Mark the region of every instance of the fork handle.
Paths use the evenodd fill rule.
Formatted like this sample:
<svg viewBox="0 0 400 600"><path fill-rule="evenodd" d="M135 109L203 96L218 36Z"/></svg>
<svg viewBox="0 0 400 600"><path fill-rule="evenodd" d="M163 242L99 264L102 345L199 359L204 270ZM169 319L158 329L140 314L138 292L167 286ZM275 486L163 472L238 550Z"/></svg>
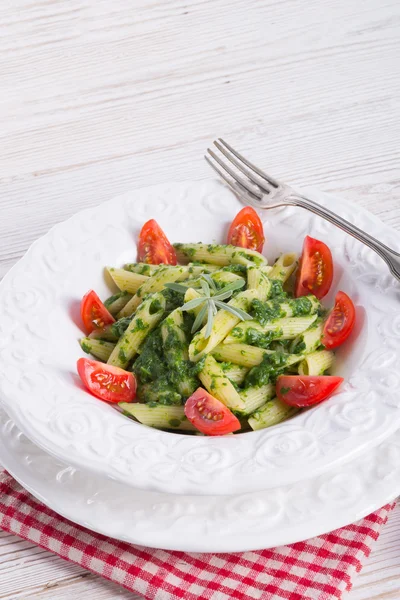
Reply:
<svg viewBox="0 0 400 600"><path fill-rule="evenodd" d="M379 241L370 235L336 214L306 197L299 195L289 197L288 203L304 208L325 219L335 225L361 242L365 244L377 253L388 265L391 273L395 277L400 281L400 254Z"/></svg>

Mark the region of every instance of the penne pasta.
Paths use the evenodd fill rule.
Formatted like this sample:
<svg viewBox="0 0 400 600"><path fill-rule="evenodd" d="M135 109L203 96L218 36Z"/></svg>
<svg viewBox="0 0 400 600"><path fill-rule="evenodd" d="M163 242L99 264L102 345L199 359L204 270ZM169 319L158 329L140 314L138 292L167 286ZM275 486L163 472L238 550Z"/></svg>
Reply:
<svg viewBox="0 0 400 600"><path fill-rule="evenodd" d="M332 367L334 360L334 353L326 350L322 350L315 352L311 353L304 356L304 360L300 363L299 368L299 374L304 375L311 375L315 376L322 375L329 369Z"/></svg>
<svg viewBox="0 0 400 600"><path fill-rule="evenodd" d="M260 301L266 301L271 291L272 285L271 279L268 278L261 270L261 269L254 266L247 267L247 283L248 289L255 289L257 292L257 296Z"/></svg>
<svg viewBox="0 0 400 600"><path fill-rule="evenodd" d="M245 403L237 391L232 383L228 378L219 363L209 354L206 358L203 369L199 373L199 378L206 389L216 398L232 410L237 411L242 411L245 407Z"/></svg>
<svg viewBox="0 0 400 600"><path fill-rule="evenodd" d="M323 323L316 323L318 324L313 324L313 326L296 337L293 341L289 350L293 353L309 354L317 350L317 348L321 345L321 341L323 329Z"/></svg>
<svg viewBox="0 0 400 600"><path fill-rule="evenodd" d="M260 430L277 424L287 419L297 413L298 409L294 408L283 403L277 398L273 398L265 403L265 404L258 409L249 417L248 422L250 426L253 430Z"/></svg>
<svg viewBox="0 0 400 600"><path fill-rule="evenodd" d="M147 404L133 403L120 403L119 405L123 413L134 418L141 423L150 427L161 429L195 432L198 431L187 418L184 413L184 406L175 406L161 405L151 406Z"/></svg>
<svg viewBox="0 0 400 600"><path fill-rule="evenodd" d="M244 249L229 245L206 244L200 243L195 244L187 243L178 243L174 245L179 263L186 264L193 260L221 266L226 266L232 264L253 265L267 265L267 259L261 254L253 250Z"/></svg>
<svg viewBox="0 0 400 600"><path fill-rule="evenodd" d="M277 261L276 261L268 275L269 279L275 279L280 281L283 283L287 281L290 276L294 271L297 267L297 255L294 253L287 253L281 255Z"/></svg>
<svg viewBox="0 0 400 600"><path fill-rule="evenodd" d="M272 399L275 395L275 384L270 383L259 387L255 386L248 387L239 394L244 402L244 407L240 414L247 415L253 413L262 406L268 401Z"/></svg>
<svg viewBox="0 0 400 600"><path fill-rule="evenodd" d="M105 306L112 316L116 316L124 307L129 301L132 297L132 294L126 291L120 291L120 292L108 298L104 303Z"/></svg>
<svg viewBox="0 0 400 600"><path fill-rule="evenodd" d="M269 344L271 340L286 339L292 339L308 329L317 319L317 315L313 315L306 317L295 317L280 319L265 325L261 325L256 321L247 321L236 326L225 339L224 343L228 344L233 343L245 343L253 345L259 345L263 346L264 343Z"/></svg>
<svg viewBox="0 0 400 600"><path fill-rule="evenodd" d="M101 361L107 362L108 359L112 352L115 347L114 343L92 338L86 337L80 340L81 347L84 352L92 354L95 358Z"/></svg>
<svg viewBox="0 0 400 600"><path fill-rule="evenodd" d="M107 267L107 271L119 289L130 293L135 294L142 285L147 281L148 281L149 277L142 275L138 273L133 273L128 271L124 269L120 269L111 267Z"/></svg>
<svg viewBox="0 0 400 600"><path fill-rule="evenodd" d="M150 331L155 328L160 321L164 313L165 307L165 298L160 294L154 294L147 299L137 310L128 327L117 343L108 360L108 364L122 368L126 368L134 356L138 353L138 349L141 344Z"/></svg>
<svg viewBox="0 0 400 600"><path fill-rule="evenodd" d="M163 290L166 283L180 281L188 278L190 274L188 267L180 266L175 267L161 268L152 276L146 279L146 281L138 288L136 293L133 297L120 312L118 315L119 318L132 315L137 308L143 301L144 298L149 294Z"/></svg>

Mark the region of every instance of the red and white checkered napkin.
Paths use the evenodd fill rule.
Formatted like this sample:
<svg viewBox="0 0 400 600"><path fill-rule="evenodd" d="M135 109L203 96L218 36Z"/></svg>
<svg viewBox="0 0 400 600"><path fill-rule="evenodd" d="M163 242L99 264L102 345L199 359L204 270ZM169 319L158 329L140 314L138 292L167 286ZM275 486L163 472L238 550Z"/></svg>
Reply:
<svg viewBox="0 0 400 600"><path fill-rule="evenodd" d="M394 505L387 505L375 513L354 524L308 541L269 550L229 554L197 554L150 549L114 540L90 531L63 518L36 500L9 475L3 471L0 475L0 528L17 535L57 554L62 557L151 600L171 600L175 599L196 600L252 600L256 599L267 600L279 599L296 600L328 600L341 598L343 592L350 589L352 576L361 569L361 562L370 552L371 543L378 538L381 529Z"/></svg>

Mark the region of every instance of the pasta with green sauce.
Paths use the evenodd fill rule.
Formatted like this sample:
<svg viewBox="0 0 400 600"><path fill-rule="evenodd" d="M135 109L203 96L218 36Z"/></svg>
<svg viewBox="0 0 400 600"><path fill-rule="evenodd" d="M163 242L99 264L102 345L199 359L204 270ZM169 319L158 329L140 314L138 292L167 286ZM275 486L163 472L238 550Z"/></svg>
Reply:
<svg viewBox="0 0 400 600"><path fill-rule="evenodd" d="M327 311L313 293L295 298L292 292L294 275L299 263L297 254L282 254L271 266L260 252L229 245L194 243L174 244L178 264L129 263L122 268L106 268L119 291L104 302L100 327L93 327L81 341L81 349L103 363L106 374L127 373L126 385L134 385L135 401L118 402L124 414L147 426L188 434L201 434L186 411L188 399L195 397L199 414L211 421L218 434L220 413L213 413L203 401L199 388L221 404L238 424L232 431L239 432L267 428L295 415L303 405L292 405L285 403L283 387L277 397L277 379L284 375L323 376L328 374L334 363L334 352L323 344Z"/></svg>
<svg viewBox="0 0 400 600"><path fill-rule="evenodd" d="M138 403L121 403L122 411L147 425L168 430L187 432L195 430L185 416L182 408L188 398L200 385L241 418L246 417L251 428L258 429L272 425L295 413L290 407L279 411L270 409L276 404L274 384L278 375L296 370L303 374L322 374L333 365L333 353L320 349L322 332L321 322L322 306L314 295L294 299L282 286L284 260L279 259L269 272L262 272L259 267L267 263L263 256L245 251L241 257L247 264L234 262L241 251L229 247L198 244L179 244L180 257L206 261L192 268L162 267L145 269L146 265L131 264L122 269L109 269L110 274L122 290L104 303L116 315L121 312L125 316L81 341L84 351L109 364L131 370L136 378ZM200 302L190 305L194 301L204 299L208 292L211 299L219 295L227 295L220 302L240 311L236 314L219 306L213 317L211 331L206 337L207 316ZM199 330L193 333L193 325L197 318ZM297 259L290 255L290 268ZM143 295L137 295L140 286L144 291ZM131 302L136 292L137 302ZM133 307L128 315L129 303ZM277 279L269 278L276 273Z"/></svg>

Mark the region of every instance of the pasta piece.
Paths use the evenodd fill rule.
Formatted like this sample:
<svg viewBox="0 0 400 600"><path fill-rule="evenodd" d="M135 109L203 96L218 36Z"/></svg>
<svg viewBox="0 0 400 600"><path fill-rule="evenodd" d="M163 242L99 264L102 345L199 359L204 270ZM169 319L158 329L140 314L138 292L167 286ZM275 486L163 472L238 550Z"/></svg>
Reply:
<svg viewBox="0 0 400 600"><path fill-rule="evenodd" d="M161 323L161 331L163 343L165 345L168 337L173 332L174 336L179 344L186 344L186 337L184 332L182 328L184 323L183 318L182 312L180 309L176 309ZM186 353L185 360L188 356ZM167 358L167 350L165 353ZM168 352L172 351L170 348Z"/></svg>
<svg viewBox="0 0 400 600"><path fill-rule="evenodd" d="M148 278L143 285L139 288L134 296L120 312L117 317L123 317L130 316L142 302L146 295L155 292L161 291L164 287L165 283L172 282L181 281L189 277L189 272L188 267L182 266L171 266L169 267L160 269L152 276Z"/></svg>
<svg viewBox="0 0 400 600"><path fill-rule="evenodd" d="M237 385L241 385L243 382L249 370L245 367L231 363L221 363L221 367L224 373L228 379Z"/></svg>
<svg viewBox="0 0 400 600"><path fill-rule="evenodd" d="M231 272L219 272L221 271L210 276L217 282L225 285L237 280L242 279ZM184 299L184 304L194 299L202 297L202 294L194 288L190 287L185 294ZM197 316L202 309L201 305L190 310L189 312L194 315ZM206 314L203 320L203 326L207 319ZM220 279L219 275L223 275ZM184 285L187 282L183 282ZM191 286L192 284L195 282L191 282Z"/></svg>
<svg viewBox="0 0 400 600"><path fill-rule="evenodd" d="M161 332L165 358L171 369L172 377L177 388L182 396L186 398L190 396L198 386L196 378L187 373L188 355L188 345L183 327L184 323L182 312L180 309L176 309L161 323Z"/></svg>
<svg viewBox="0 0 400 600"><path fill-rule="evenodd" d="M100 329L95 329L88 335L89 339L96 340L94 339L105 341L113 342L117 342L118 338L114 333L110 325L109 325L104 328Z"/></svg>
<svg viewBox="0 0 400 600"><path fill-rule="evenodd" d="M80 342L82 349L85 353L92 354L93 356L101 361L106 362L111 354L116 344L113 343L87 337L80 339Z"/></svg>
<svg viewBox="0 0 400 600"><path fill-rule="evenodd" d="M259 387L253 386L249 387L242 391L240 395L245 404L244 408L241 412L244 416L252 413L274 397L276 392L276 388L275 384L270 383Z"/></svg>
<svg viewBox="0 0 400 600"><path fill-rule="evenodd" d="M186 243L177 243L173 245L175 249L177 257L179 263L187 264L193 259L199 262L204 262L215 265L224 266L230 264L230 260L235 247L200 243L196 244Z"/></svg>
<svg viewBox="0 0 400 600"><path fill-rule="evenodd" d="M149 277L136 273L132 273L124 269L114 268L107 267L107 270L113 280L120 290L126 291L134 295L140 287L147 281L148 281Z"/></svg>
<svg viewBox="0 0 400 600"><path fill-rule="evenodd" d="M230 264L257 265L263 265L267 264L267 259L261 254L253 250L245 249L230 245L220 245L200 243L195 244L189 243L179 243L174 245L179 263L187 264L191 260L213 264L215 265L226 266Z"/></svg>
<svg viewBox="0 0 400 600"><path fill-rule="evenodd" d="M273 267L272 265L260 265L259 268L262 272L264 274L268 276L270 275L268 274L272 271Z"/></svg>
<svg viewBox="0 0 400 600"><path fill-rule="evenodd" d="M141 423L150 427L161 429L167 429L196 432L197 430L187 418L184 413L184 406L153 405L136 403L120 403L119 405L125 415L133 417Z"/></svg>
<svg viewBox="0 0 400 600"><path fill-rule="evenodd" d="M321 350L304 356L304 360L300 363L299 368L299 374L304 375L315 375L313 376L323 375L326 370L330 369L333 364L334 360L334 353L326 350Z"/></svg>
<svg viewBox="0 0 400 600"><path fill-rule="evenodd" d="M268 274L269 279L276 279L281 281L282 283L286 281L294 271L296 268L298 263L297 260L297 255L294 253L285 253L287 254L282 254L273 266L272 270Z"/></svg>
<svg viewBox="0 0 400 600"><path fill-rule="evenodd" d="M248 321L241 323L235 327L225 339L223 344L239 343L243 342L252 345L258 345L267 344L274 339L293 339L312 325L317 318L317 314L304 317L295 317L280 319L262 326L256 321Z"/></svg>
<svg viewBox="0 0 400 600"><path fill-rule="evenodd" d="M202 370L198 375L205 388L216 398L232 410L237 411L244 410L245 404L244 402L232 383L225 374L221 366L212 356L208 355Z"/></svg>
<svg viewBox="0 0 400 600"><path fill-rule="evenodd" d="M213 274L217 269L218 271L218 266L214 265L200 264L198 265L188 264L188 270L191 277L197 277L204 273L209 274Z"/></svg>
<svg viewBox="0 0 400 600"><path fill-rule="evenodd" d="M94 339L98 339L106 341L117 342L118 340L123 334L127 328L130 323L132 317L125 317L101 329L96 329L89 334L89 338Z"/></svg>
<svg viewBox="0 0 400 600"><path fill-rule="evenodd" d="M162 264L158 265L152 265L145 263L131 263L124 266L126 270L144 275L151 276L161 269L173 268L173 265L166 265ZM188 263L189 273L194 276L203 273L211 273L220 268L216 265L214 265L203 263Z"/></svg>
<svg viewBox="0 0 400 600"><path fill-rule="evenodd" d="M105 306L110 313L115 317L119 311L122 310L132 297L132 294L126 291L122 291L108 298L104 303Z"/></svg>
<svg viewBox="0 0 400 600"><path fill-rule="evenodd" d="M131 263L125 265L123 268L131 272L137 273L148 276L152 276L161 269L166 269L173 268L175 265L164 265L166 264L153 265L145 263ZM219 269L218 265L214 265L203 263L188 263L189 272L193 274L208 273L214 272L214 271Z"/></svg>
<svg viewBox="0 0 400 600"><path fill-rule="evenodd" d="M249 368L259 365L263 360L266 355L276 354L276 352L245 344L238 343L236 344L221 344L214 349L212 353L217 360L229 362ZM284 367L288 368L292 365L302 361L304 357L302 355L288 354L284 354L285 360Z"/></svg>
<svg viewBox="0 0 400 600"><path fill-rule="evenodd" d="M197 263L189 262L188 265L190 267L201 267L205 273L210 273L210 274L220 269L219 265L212 264L206 263Z"/></svg>
<svg viewBox="0 0 400 600"><path fill-rule="evenodd" d="M145 263L131 263L129 264L125 264L124 269L130 272L136 273L150 277L156 273L159 269L164 267L167 265L153 265Z"/></svg>
<svg viewBox="0 0 400 600"><path fill-rule="evenodd" d="M260 364L266 354L270 354L273 352L271 351L245 344L236 343L232 344L219 344L212 352L213 356L220 361L232 362L233 363L247 368L251 368Z"/></svg>
<svg viewBox="0 0 400 600"><path fill-rule="evenodd" d="M259 321L263 325L281 318L290 317L295 317L311 315L317 313L321 307L319 300L314 295L310 295L294 299L289 299L284 301L274 300L273 299L263 303L257 302L257 301L253 303L253 312L255 320Z"/></svg>
<svg viewBox="0 0 400 600"><path fill-rule="evenodd" d="M260 301L266 301L271 291L272 283L270 279L258 268L254 266L250 266L247 270L247 283L248 289L255 289L257 292L257 296Z"/></svg>
<svg viewBox="0 0 400 600"><path fill-rule="evenodd" d="M324 323L320 322L313 327L307 330L298 336L294 339L289 350L293 353L309 354L317 350L321 343L321 339L323 330L323 324Z"/></svg>
<svg viewBox="0 0 400 600"><path fill-rule="evenodd" d="M217 285L217 286L222 288L226 285L235 281L243 281L243 277L237 274L227 271L222 271L218 271L213 273L211 276L213 280Z"/></svg>
<svg viewBox="0 0 400 600"><path fill-rule="evenodd" d="M163 316L166 302L162 294L156 293L147 299L141 304L126 330L119 340L108 360L108 364L110 364L121 368L125 368L137 353L140 345L151 330L155 328Z"/></svg>
<svg viewBox="0 0 400 600"><path fill-rule="evenodd" d="M267 402L251 415L248 420L249 424L253 430L257 430L272 426L285 420L297 413L299 409L286 405L277 398L273 398Z"/></svg>
<svg viewBox="0 0 400 600"><path fill-rule="evenodd" d="M206 328L205 326L195 335L189 347L189 357L193 362L197 362L206 354L210 352L223 340L232 328L239 323L240 318L225 310L221 309L215 316L213 320L211 335L205 339ZM256 290L248 290L244 292L241 292L234 298L228 302L229 305L246 311L251 301L256 295Z"/></svg>
<svg viewBox="0 0 400 600"><path fill-rule="evenodd" d="M236 249L236 252L232 254L231 264L238 264L246 266L250 266L253 265L258 266L267 265L267 259L261 254L254 250L244 249Z"/></svg>

